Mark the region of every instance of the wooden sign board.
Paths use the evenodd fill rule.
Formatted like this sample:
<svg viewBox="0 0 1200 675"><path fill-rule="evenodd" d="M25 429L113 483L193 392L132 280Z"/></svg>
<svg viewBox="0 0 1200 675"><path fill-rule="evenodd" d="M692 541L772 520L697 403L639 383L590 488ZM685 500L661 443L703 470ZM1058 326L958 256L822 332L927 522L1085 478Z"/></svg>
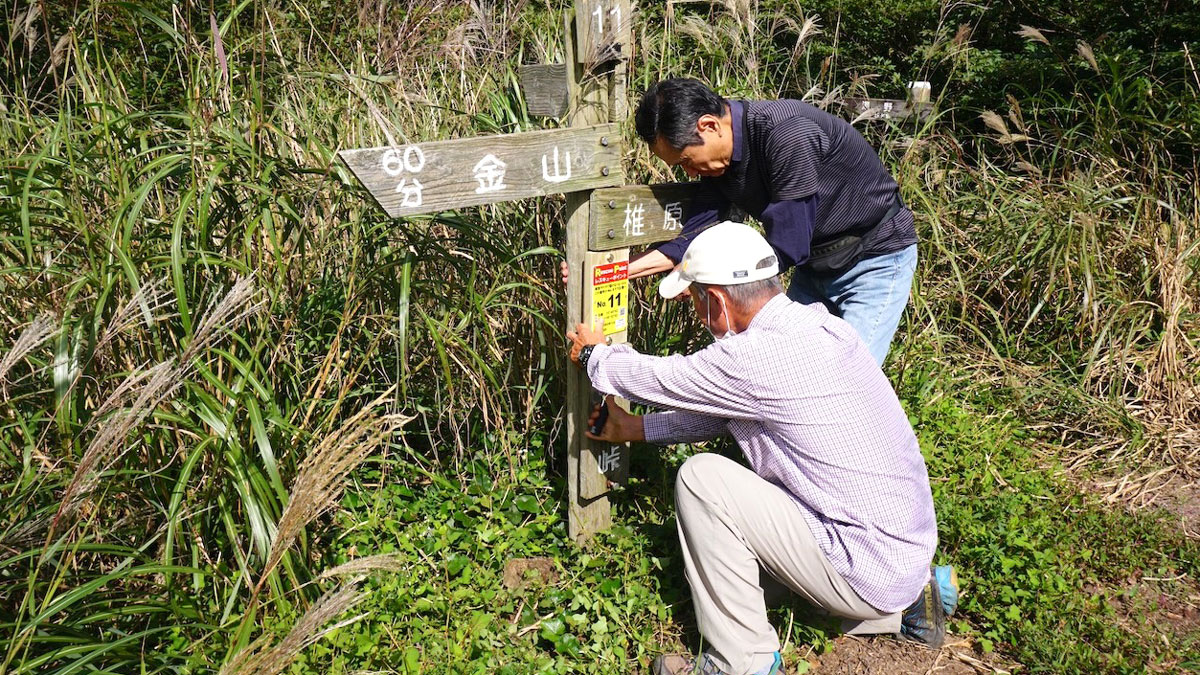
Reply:
<svg viewBox="0 0 1200 675"><path fill-rule="evenodd" d="M566 69L566 64L527 64L519 67L519 79L528 112L532 115L541 117L560 118L567 112L568 106L569 88Z"/></svg>
<svg viewBox="0 0 1200 675"><path fill-rule="evenodd" d="M856 121L861 119L878 120L893 120L915 118L919 120L927 117L932 110L932 104L928 102L915 102L898 99L860 98L845 98L841 104L856 115Z"/></svg>
<svg viewBox="0 0 1200 675"><path fill-rule="evenodd" d="M585 67L600 66L629 58L628 50L631 43L632 29L632 12L630 0L584 0L577 3L577 12L575 18L578 50L580 61Z"/></svg>
<svg viewBox="0 0 1200 675"><path fill-rule="evenodd" d="M651 185L634 185L594 190L591 195L590 206L589 250L600 251L643 245L674 239L681 233L683 224L692 214L695 204L703 189L699 182Z"/></svg>
<svg viewBox="0 0 1200 675"><path fill-rule="evenodd" d="M408 145L339 151L341 158L392 218L551 194L571 192L621 184L620 128L612 123L592 126L551 130Z"/></svg>

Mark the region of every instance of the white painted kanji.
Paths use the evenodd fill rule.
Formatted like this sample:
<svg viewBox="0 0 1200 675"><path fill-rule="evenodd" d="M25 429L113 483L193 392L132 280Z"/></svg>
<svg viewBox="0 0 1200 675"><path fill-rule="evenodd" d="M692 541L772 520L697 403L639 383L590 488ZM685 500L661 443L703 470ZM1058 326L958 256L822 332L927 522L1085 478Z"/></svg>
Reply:
<svg viewBox="0 0 1200 675"><path fill-rule="evenodd" d="M381 166L384 172L393 177L401 176L406 173L416 174L422 172L426 161L423 151L417 145L410 145L401 150L397 148L391 148L384 152L381 158ZM411 208L420 207L423 203L423 185L413 176L410 184L408 177L401 177L394 191L403 195L400 206L404 208Z"/></svg>
<svg viewBox="0 0 1200 675"><path fill-rule="evenodd" d="M639 202L636 205L627 203L625 209L625 215L624 228L626 236L639 236L644 234L644 219L645 205Z"/></svg>
<svg viewBox="0 0 1200 675"><path fill-rule="evenodd" d="M407 184L407 178L402 178L397 186L396 192L401 193L403 196L401 203L401 207L418 207L422 205L423 201L423 185L414 177L411 184Z"/></svg>
<svg viewBox="0 0 1200 675"><path fill-rule="evenodd" d="M681 229L682 225L683 210L681 202L672 202L664 205L664 216L662 228L665 231L675 231Z"/></svg>
<svg viewBox="0 0 1200 675"><path fill-rule="evenodd" d="M474 175L479 184L475 191L478 194L494 192L504 190L507 186L504 181L507 165L492 154L488 154L473 167Z"/></svg>
<svg viewBox="0 0 1200 675"><path fill-rule="evenodd" d="M606 450L601 452L597 458L598 468L601 474L606 474L618 468L620 464L620 450L618 446L611 446Z"/></svg>
<svg viewBox="0 0 1200 675"><path fill-rule="evenodd" d="M553 152L553 161L554 171L552 175L549 170L547 154L542 156L542 160L543 178L547 181L553 183L563 182L570 179L572 171L571 164L571 155L569 150L564 153L565 173L560 164L560 155L559 148L555 146Z"/></svg>

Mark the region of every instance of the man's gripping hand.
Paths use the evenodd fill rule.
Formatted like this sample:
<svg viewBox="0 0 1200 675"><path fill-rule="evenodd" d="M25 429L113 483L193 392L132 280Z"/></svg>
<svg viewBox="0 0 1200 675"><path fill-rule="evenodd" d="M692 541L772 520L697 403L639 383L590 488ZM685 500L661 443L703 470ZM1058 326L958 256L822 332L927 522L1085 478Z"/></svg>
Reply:
<svg viewBox="0 0 1200 675"><path fill-rule="evenodd" d="M621 406L617 405L612 395L607 395L606 401L609 412L607 420L599 435L593 434L589 431L585 431L585 435L590 439L615 443L620 443L636 441L644 441L644 428L642 416L629 414ZM600 404L596 404L587 423L589 428L594 425L600 414Z"/></svg>
<svg viewBox="0 0 1200 675"><path fill-rule="evenodd" d="M584 346L605 344L606 340L603 330L603 318L596 317L595 324L591 329L582 323L577 325L575 331L567 331L566 336L572 343L569 349L569 358L577 366L582 367L578 357Z"/></svg>

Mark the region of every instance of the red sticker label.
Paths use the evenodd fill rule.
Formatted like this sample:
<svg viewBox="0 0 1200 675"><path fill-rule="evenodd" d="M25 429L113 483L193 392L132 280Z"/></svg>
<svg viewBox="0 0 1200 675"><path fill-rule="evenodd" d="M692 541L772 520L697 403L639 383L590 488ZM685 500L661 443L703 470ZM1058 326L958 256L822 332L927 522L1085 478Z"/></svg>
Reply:
<svg viewBox="0 0 1200 675"><path fill-rule="evenodd" d="M602 265L594 266L593 283L595 287L603 284L621 281L628 279L628 262L623 261Z"/></svg>

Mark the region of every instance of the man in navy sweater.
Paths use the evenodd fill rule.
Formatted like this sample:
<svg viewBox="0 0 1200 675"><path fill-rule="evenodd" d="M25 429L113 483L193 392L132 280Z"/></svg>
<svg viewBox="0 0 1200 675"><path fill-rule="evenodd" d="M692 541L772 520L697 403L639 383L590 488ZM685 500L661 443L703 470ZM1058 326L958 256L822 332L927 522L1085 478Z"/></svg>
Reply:
<svg viewBox="0 0 1200 675"><path fill-rule="evenodd" d="M696 178L707 188L699 206L691 211L680 236L632 259L629 270L631 278L668 271L678 264L692 239L711 224L730 217L735 206L760 221L784 268L796 267L787 292L792 299L807 304L819 301L854 327L877 362L882 365L908 298L917 257L913 215L900 201L897 185L867 141L849 123L798 100L736 101L726 100L697 80L682 78L660 81L646 91L635 114L636 130L658 158Z"/></svg>

